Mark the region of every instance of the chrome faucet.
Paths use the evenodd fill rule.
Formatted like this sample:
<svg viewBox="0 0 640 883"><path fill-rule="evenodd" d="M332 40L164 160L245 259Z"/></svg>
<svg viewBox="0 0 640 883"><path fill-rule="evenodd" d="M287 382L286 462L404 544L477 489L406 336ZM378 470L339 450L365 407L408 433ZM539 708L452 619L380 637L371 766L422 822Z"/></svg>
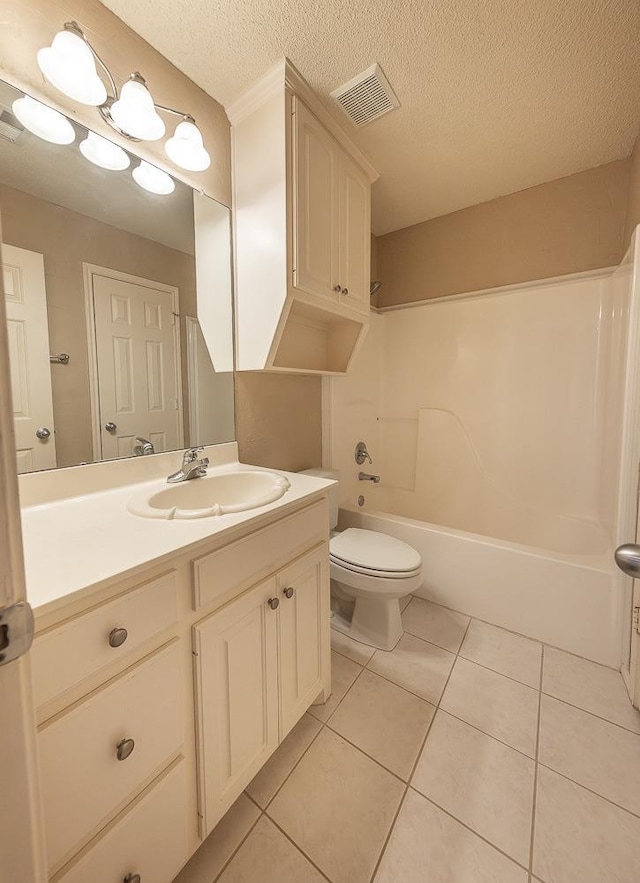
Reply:
<svg viewBox="0 0 640 883"><path fill-rule="evenodd" d="M184 452L182 466L178 471L168 476L167 483L175 483L205 476L209 461L208 457L199 458L199 453L205 449L202 447L196 447L188 449Z"/></svg>
<svg viewBox="0 0 640 883"><path fill-rule="evenodd" d="M135 444L133 450L134 456L143 456L150 455L155 453L154 444L149 440L142 437L136 437L134 440Z"/></svg>
<svg viewBox="0 0 640 883"><path fill-rule="evenodd" d="M361 471L358 475L358 479L361 481L370 481L376 484L380 483L381 479L379 475L368 474Z"/></svg>

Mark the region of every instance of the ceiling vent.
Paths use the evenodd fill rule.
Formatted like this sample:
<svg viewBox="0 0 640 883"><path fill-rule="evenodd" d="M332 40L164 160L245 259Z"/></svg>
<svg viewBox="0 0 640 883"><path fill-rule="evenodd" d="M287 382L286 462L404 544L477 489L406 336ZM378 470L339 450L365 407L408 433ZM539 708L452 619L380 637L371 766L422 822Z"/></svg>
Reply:
<svg viewBox="0 0 640 883"><path fill-rule="evenodd" d="M331 98L336 101L355 126L363 126L401 105L383 72L377 63L355 77L345 84L330 93Z"/></svg>
<svg viewBox="0 0 640 883"><path fill-rule="evenodd" d="M20 124L14 115L0 106L0 137L1 137L13 143L15 143L24 131L24 127Z"/></svg>

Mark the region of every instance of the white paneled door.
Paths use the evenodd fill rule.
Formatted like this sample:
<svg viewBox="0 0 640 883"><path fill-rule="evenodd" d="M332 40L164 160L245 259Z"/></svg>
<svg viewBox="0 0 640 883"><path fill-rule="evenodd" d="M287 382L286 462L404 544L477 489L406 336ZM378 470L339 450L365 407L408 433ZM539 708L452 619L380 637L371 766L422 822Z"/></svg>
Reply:
<svg viewBox="0 0 640 883"><path fill-rule="evenodd" d="M7 322L8 348L11 371L12 405L18 469L21 473L56 467L56 460L46 295L43 255L2 243L2 262Z"/></svg>
<svg viewBox="0 0 640 883"><path fill-rule="evenodd" d="M94 393L93 397L95 458L106 459L133 456L137 438L150 440L156 452L171 451L183 446L177 295L175 288L100 268L88 268L89 312L93 311L95 335Z"/></svg>

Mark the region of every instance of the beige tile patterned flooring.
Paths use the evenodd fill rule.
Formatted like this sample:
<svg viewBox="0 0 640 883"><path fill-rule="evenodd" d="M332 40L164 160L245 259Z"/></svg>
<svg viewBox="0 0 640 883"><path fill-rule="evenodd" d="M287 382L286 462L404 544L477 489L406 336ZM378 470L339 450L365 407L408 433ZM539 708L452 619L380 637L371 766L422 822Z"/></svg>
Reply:
<svg viewBox="0 0 640 883"><path fill-rule="evenodd" d="M175 881L177 883L463 883L636 883L640 878L640 714L630 706L619 673L414 597L402 611L405 634L393 652L375 651L332 631L333 694L325 706L312 706Z"/></svg>

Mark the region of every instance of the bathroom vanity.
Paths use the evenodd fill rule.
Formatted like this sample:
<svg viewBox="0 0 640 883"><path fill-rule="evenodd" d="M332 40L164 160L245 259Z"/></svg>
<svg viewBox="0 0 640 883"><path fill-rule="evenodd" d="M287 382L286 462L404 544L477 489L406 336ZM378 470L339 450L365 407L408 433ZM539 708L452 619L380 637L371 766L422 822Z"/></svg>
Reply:
<svg viewBox="0 0 640 883"><path fill-rule="evenodd" d="M144 518L126 511L130 497L155 493L165 478L99 490L79 496L55 499L55 486L62 474L52 472L46 492L38 500L32 475L23 517L28 594L37 620L32 662L49 873L55 883L138 881L170 882L314 700L327 698L330 688L328 525L327 480L284 473L291 485L281 498L257 509L206 518L166 520ZM235 444L208 449L214 459L212 475L251 469L224 459L235 454ZM93 473L119 466L123 474L132 467L130 462L86 467ZM156 457L158 473L179 454Z"/></svg>

